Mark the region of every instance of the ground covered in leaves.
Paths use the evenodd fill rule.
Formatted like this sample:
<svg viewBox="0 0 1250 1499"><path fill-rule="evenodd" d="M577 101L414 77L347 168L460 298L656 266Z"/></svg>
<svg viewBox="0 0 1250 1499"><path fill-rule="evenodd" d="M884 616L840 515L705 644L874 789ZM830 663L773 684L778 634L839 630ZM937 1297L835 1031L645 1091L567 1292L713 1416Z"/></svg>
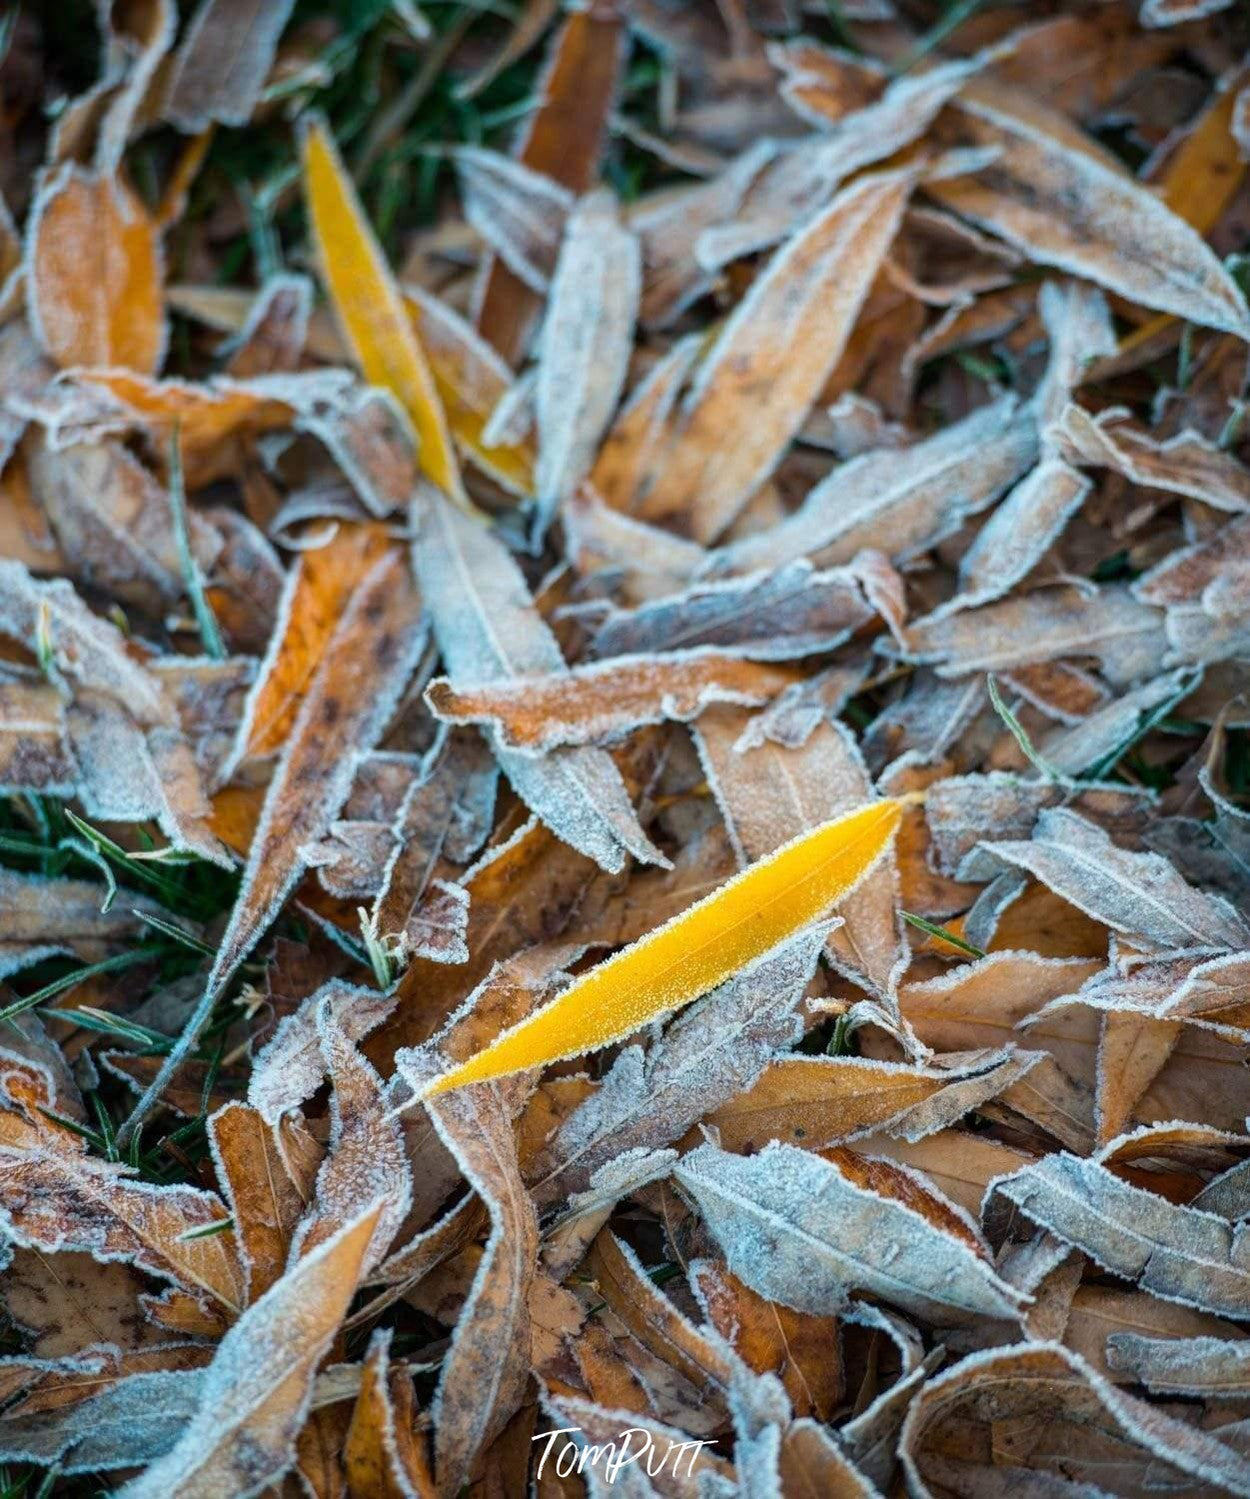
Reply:
<svg viewBox="0 0 1250 1499"><path fill-rule="evenodd" d="M0 1495L561 1497L1250 1495L1250 406L1250 11L1236 0L603 0L480 5L268 0L55 2L0 20L0 1348Z"/></svg>

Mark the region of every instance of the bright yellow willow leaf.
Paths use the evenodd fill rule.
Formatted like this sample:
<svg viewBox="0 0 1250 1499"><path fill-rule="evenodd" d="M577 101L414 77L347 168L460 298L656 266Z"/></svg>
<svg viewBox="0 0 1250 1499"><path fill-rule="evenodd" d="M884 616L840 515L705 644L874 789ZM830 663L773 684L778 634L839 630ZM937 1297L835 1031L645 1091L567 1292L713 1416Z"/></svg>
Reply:
<svg viewBox="0 0 1250 1499"><path fill-rule="evenodd" d="M902 800L874 802L803 835L753 865L672 920L581 976L562 994L501 1035L488 1048L431 1082L423 1092L426 1097L470 1083L496 1078L572 1057L620 1040L642 1026L703 995L819 917L854 887L890 842L900 822Z"/></svg>
<svg viewBox="0 0 1250 1499"><path fill-rule="evenodd" d="M305 189L320 265L344 333L367 380L390 390L410 416L420 442L419 460L424 473L450 497L469 509L444 413L429 365L390 270L370 228L325 124L316 119L304 132L302 145Z"/></svg>

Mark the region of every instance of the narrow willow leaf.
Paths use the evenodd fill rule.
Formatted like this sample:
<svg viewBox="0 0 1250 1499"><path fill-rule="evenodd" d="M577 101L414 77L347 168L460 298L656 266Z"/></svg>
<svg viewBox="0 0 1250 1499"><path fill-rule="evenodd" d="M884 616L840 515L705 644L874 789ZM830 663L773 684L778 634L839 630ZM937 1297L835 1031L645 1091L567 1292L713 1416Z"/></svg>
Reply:
<svg viewBox="0 0 1250 1499"><path fill-rule="evenodd" d="M690 721L716 702L760 706L791 682L789 673L705 648L683 652L621 657L573 668L566 674L523 677L457 689L448 679L435 679L426 690L426 700L435 715L447 723L487 725L505 746L532 753L543 753L563 745L607 743L638 727L667 720Z"/></svg>
<svg viewBox="0 0 1250 1499"><path fill-rule="evenodd" d="M172 515L171 496L151 472L118 441L100 441L53 451L45 441L29 445L27 470L33 496L43 505L71 573L110 591L124 601L151 610L166 608L184 592L183 573ZM188 547L198 566L208 572L221 550L221 537L197 514L189 518Z"/></svg>
<svg viewBox="0 0 1250 1499"><path fill-rule="evenodd" d="M851 734L839 724L823 722L800 749L791 750L769 742L745 750L740 742L752 719L744 709L716 708L703 716L695 729L696 746L741 864L766 858L782 845L866 802L873 794L872 784ZM829 957L839 970L876 994L890 992L892 974L905 952L897 919L897 870L887 856L839 906L844 923L829 936Z"/></svg>
<svg viewBox="0 0 1250 1499"><path fill-rule="evenodd" d="M1071 463L1112 469L1137 484L1195 498L1226 512L1244 512L1250 505L1250 471L1229 453L1190 429L1161 442L1132 420L1129 412L1120 406L1104 410L1095 418L1073 403L1061 411L1052 434Z"/></svg>
<svg viewBox="0 0 1250 1499"><path fill-rule="evenodd" d="M304 869L306 847L323 837L350 790L356 755L375 746L414 667L427 636L420 599L410 578L402 550L393 549L378 560L355 591L349 608L338 622L291 729L290 737L267 791L238 896L199 1003L175 1047L123 1126L127 1136L144 1116L196 1040L229 978L269 925ZM370 673L360 671L362 656L370 661Z"/></svg>
<svg viewBox="0 0 1250 1499"><path fill-rule="evenodd" d="M487 1206L491 1230L446 1356L434 1404L436 1473L441 1493L459 1493L482 1450L497 1436L520 1404L529 1375L530 1331L529 1295L537 1264L538 1230L535 1208L521 1180L506 1088L489 1087L428 1103L430 1121L474 1190ZM437 1065L431 1053L408 1053L403 1071L408 1081L421 1088Z"/></svg>
<svg viewBox="0 0 1250 1499"><path fill-rule="evenodd" d="M562 232L574 205L574 196L549 177L507 157L481 147L461 146L454 153L465 217L518 281L531 292L546 293L557 262Z"/></svg>
<svg viewBox="0 0 1250 1499"><path fill-rule="evenodd" d="M1035 567L1088 497L1093 483L1059 458L1049 458L1036 467L1004 497L961 560L959 606L978 605L1003 596Z"/></svg>
<svg viewBox="0 0 1250 1499"><path fill-rule="evenodd" d="M1029 871L1082 910L1116 930L1161 946L1243 947L1250 938L1244 922L1222 898L1191 889L1161 855L1121 851L1102 830L1068 809L1055 808L1042 811L1030 842L989 840L981 846L1003 862Z"/></svg>
<svg viewBox="0 0 1250 1499"><path fill-rule="evenodd" d="M416 1426L412 1380L404 1367L390 1368L391 1331L380 1329L373 1334L362 1365L361 1386L343 1448L343 1461L349 1494L388 1499L416 1499L433 1493L434 1487L420 1427Z"/></svg>
<svg viewBox="0 0 1250 1499"><path fill-rule="evenodd" d="M426 1091L434 1094L487 1078L504 1076L609 1044L707 992L817 918L854 889L891 842L902 812L898 801L874 803L793 840L642 940L586 973L557 998L502 1035L483 1052L434 1081Z"/></svg>
<svg viewBox="0 0 1250 1499"><path fill-rule="evenodd" d="M867 177L849 187L781 248L729 319L684 405L675 444L637 511L644 519L674 521L701 543L715 540L739 513L753 492L770 475L841 355L869 289L898 226L914 180L909 172ZM802 326L806 336L796 345L795 333Z"/></svg>
<svg viewBox="0 0 1250 1499"><path fill-rule="evenodd" d="M704 646L762 661L783 660L835 649L872 618L872 608L865 597L860 575L853 566L817 571L809 561L798 559L769 571L753 572L739 578L702 582L630 609L612 609L596 631L592 645L597 656L636 655Z"/></svg>
<svg viewBox="0 0 1250 1499"><path fill-rule="evenodd" d="M0 868L0 899L4 912L4 931L0 939L0 977L5 977L57 953L72 953L90 963L101 959L111 951L141 936L144 916L153 914L160 908L142 898L130 897L125 906L114 904L105 910L106 887L97 882L59 878L48 879Z"/></svg>
<svg viewBox="0 0 1250 1499"><path fill-rule="evenodd" d="M937 1325L957 1324L979 1316L1014 1321L1026 1301L994 1272L986 1256L968 1243L969 1230L947 1204L950 1223L930 1217L935 1196L916 1193L911 1204L861 1185L822 1157L774 1142L752 1157L740 1157L706 1144L682 1160L674 1170L675 1179L698 1203L733 1272L760 1295L820 1316L845 1308L853 1290L868 1291ZM951 1231L951 1223L961 1225L961 1237Z"/></svg>
<svg viewBox="0 0 1250 1499"><path fill-rule="evenodd" d="M1056 115L1001 84L982 78L965 87L951 132L956 143L998 148L991 170L932 183L927 190L954 211L991 230L1039 262L1082 276L1141 304L1244 337L1250 332L1250 315L1234 281L1196 231L1126 173L1114 159Z"/></svg>
<svg viewBox="0 0 1250 1499"><path fill-rule="evenodd" d="M990 1185L986 1211L992 1210L994 1199L1002 1197L1035 1222L1081 1250L1107 1270L1133 1282L1150 1294L1217 1314L1243 1319L1250 1301L1250 1271L1242 1262L1236 1230L1227 1220L1210 1213L1177 1205L1123 1180L1100 1163L1058 1151Z"/></svg>
<svg viewBox="0 0 1250 1499"><path fill-rule="evenodd" d="M1127 685L1156 671L1167 650L1162 611L1142 607L1125 587L1111 584L1097 589L1054 588L1014 596L952 615L934 613L908 627L906 657L935 664L942 676L958 676L970 672L1001 671L1069 656L1098 658L1105 676L1116 685Z"/></svg>
<svg viewBox="0 0 1250 1499"><path fill-rule="evenodd" d="M161 1457L172 1448L194 1412L203 1382L203 1370L169 1370L133 1374L108 1385L103 1391L79 1403L11 1418L0 1430L0 1461L56 1465L62 1473L72 1474L90 1471L140 1467Z"/></svg>
<svg viewBox="0 0 1250 1499"><path fill-rule="evenodd" d="M305 183L321 265L346 337L367 379L391 390L407 413L420 441L419 462L430 479L458 504L467 505L445 416L425 354L392 276L368 224L325 124L317 120L304 131L302 150Z"/></svg>
<svg viewBox="0 0 1250 1499"><path fill-rule="evenodd" d="M482 682L535 674L565 676L569 673L557 641L536 609L522 573L504 545L483 526L455 511L435 492L419 495L415 511L414 563L442 657L453 686L472 687ZM611 872L621 868L627 852L646 862L664 862L639 825L619 770L605 751L592 747L564 748L539 759L507 749L496 734L487 734L497 761L519 796L558 836Z"/></svg>
<svg viewBox="0 0 1250 1499"><path fill-rule="evenodd" d="M716 569L739 573L808 556L824 566L849 562L862 548L873 547L897 562L905 561L952 533L968 517L984 509L1025 472L1038 453L1034 414L1009 395L980 409L908 448L871 451L839 466L810 490L795 513L759 534L733 542L714 555Z"/></svg>
<svg viewBox="0 0 1250 1499"><path fill-rule="evenodd" d="M699 356L702 339L694 335L678 340L671 349L635 387L600 446L590 474L590 486L596 496L615 509L632 512L636 496L663 450L672 412L683 385Z"/></svg>
<svg viewBox="0 0 1250 1499"><path fill-rule="evenodd" d="M257 1493L285 1471L294 1457L295 1441L310 1405L317 1368L336 1333L359 1282L362 1260L375 1226L377 1208L370 1205L289 1272L243 1315L222 1341L202 1381L199 1405L173 1448L121 1491L128 1499L156 1499L174 1492L196 1499L228 1493Z"/></svg>
<svg viewBox="0 0 1250 1499"><path fill-rule="evenodd" d="M32 1356L48 1359L73 1355L92 1344L111 1343L118 1347L141 1347L160 1341L164 1334L153 1324L140 1321L139 1296L145 1289L145 1281L133 1267L123 1262L102 1263L85 1253L65 1251L50 1256L37 1249L16 1249L4 1273L3 1298L7 1313L28 1338L24 1346Z"/></svg>
<svg viewBox="0 0 1250 1499"><path fill-rule="evenodd" d="M636 236L621 224L615 201L605 190L584 198L568 221L544 320L534 400L539 446L535 483L539 506L537 522L541 529L590 470L599 442L619 401L631 355L640 289L640 252Z"/></svg>
<svg viewBox="0 0 1250 1499"><path fill-rule="evenodd" d="M533 108L527 114L514 148L518 164L577 197L590 191L597 182L610 114L622 83L628 35L623 16L611 5L569 11L552 37L542 69L532 85ZM482 269L475 297L475 326L511 366L521 363L542 299L499 260L489 257Z"/></svg>

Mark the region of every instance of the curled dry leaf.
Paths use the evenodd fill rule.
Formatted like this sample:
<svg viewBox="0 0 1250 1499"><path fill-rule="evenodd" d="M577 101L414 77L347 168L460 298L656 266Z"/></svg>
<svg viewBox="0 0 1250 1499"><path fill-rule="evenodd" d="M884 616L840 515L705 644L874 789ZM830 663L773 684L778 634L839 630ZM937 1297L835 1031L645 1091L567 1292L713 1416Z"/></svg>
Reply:
<svg viewBox="0 0 1250 1499"><path fill-rule="evenodd" d="M952 1430L975 1442L991 1425L1013 1431L1009 1460L1018 1478L1047 1475L1059 1483L1075 1464L1096 1461L1103 1479L1122 1491L1145 1482L1148 1475L1170 1473L1179 1484L1201 1479L1228 1493L1246 1493L1250 1470L1243 1457L1219 1440L1118 1391L1073 1353L1057 1345L1042 1343L986 1352L968 1358L931 1381L909 1411L902 1436L904 1470L916 1492L928 1494L966 1479L971 1465L947 1446Z"/></svg>

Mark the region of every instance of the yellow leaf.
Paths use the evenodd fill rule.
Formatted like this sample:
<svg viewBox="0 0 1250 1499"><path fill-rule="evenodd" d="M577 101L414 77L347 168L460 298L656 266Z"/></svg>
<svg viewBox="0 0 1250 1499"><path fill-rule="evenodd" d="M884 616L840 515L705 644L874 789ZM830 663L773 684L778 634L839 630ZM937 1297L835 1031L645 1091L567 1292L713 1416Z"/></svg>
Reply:
<svg viewBox="0 0 1250 1499"><path fill-rule="evenodd" d="M424 473L449 496L468 509L446 419L428 363L395 282L369 226L328 131L319 119L304 131L302 146L305 190L320 264L345 337L368 381L390 390L409 414L420 442L419 460Z"/></svg>
<svg viewBox="0 0 1250 1499"><path fill-rule="evenodd" d="M432 1081L424 1091L426 1097L469 1083L492 1079L575 1056L612 1043L711 990L823 914L854 887L895 835L904 802L896 799L872 803L806 833L756 863L675 918L580 977L565 992L498 1037L487 1049Z"/></svg>

